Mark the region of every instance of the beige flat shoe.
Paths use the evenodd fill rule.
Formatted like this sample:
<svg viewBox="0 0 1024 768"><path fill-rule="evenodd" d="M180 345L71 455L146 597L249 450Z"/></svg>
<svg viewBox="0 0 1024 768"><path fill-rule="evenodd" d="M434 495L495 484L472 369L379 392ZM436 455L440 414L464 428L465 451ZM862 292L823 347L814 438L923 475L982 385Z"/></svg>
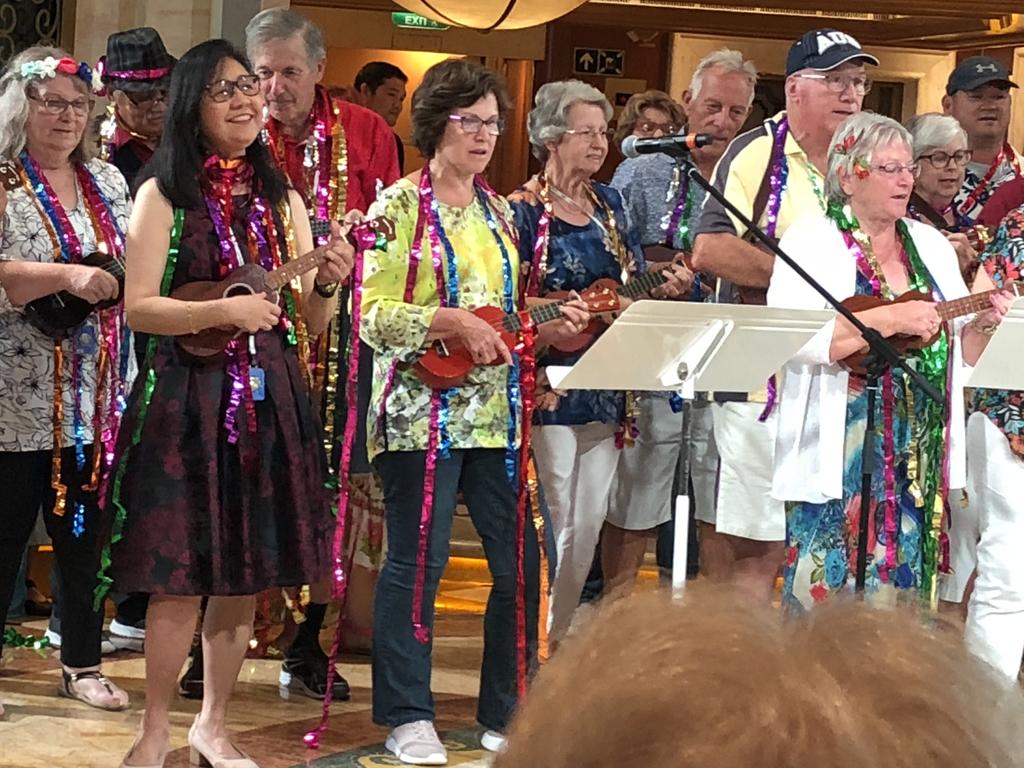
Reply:
<svg viewBox="0 0 1024 768"><path fill-rule="evenodd" d="M122 711L128 708L130 702L126 699L123 704L116 702L113 698L118 690L125 693L98 670L94 670L74 673L62 669L62 678L58 691L59 695L71 699L77 700L99 709L107 711ZM109 702L92 697L78 688L76 683L86 679L96 680L103 686L111 697Z"/></svg>
<svg viewBox="0 0 1024 768"><path fill-rule="evenodd" d="M190 749L190 765L200 768L259 768L259 766L240 750L235 747L241 756L237 758L229 758L218 755L199 733L197 727L197 721L194 721L188 733L188 742Z"/></svg>

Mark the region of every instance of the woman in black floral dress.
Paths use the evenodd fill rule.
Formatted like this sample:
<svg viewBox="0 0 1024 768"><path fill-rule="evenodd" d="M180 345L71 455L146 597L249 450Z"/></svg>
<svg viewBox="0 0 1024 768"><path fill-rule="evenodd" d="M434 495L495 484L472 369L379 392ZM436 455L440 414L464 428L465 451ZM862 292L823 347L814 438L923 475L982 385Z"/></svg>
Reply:
<svg viewBox="0 0 1024 768"><path fill-rule="evenodd" d="M312 237L302 200L286 187L259 139L264 104L258 82L244 57L223 40L199 44L182 57L171 80L168 126L138 197L129 229L126 304L129 322L137 331L152 334L145 367L128 403L107 503L113 522L111 577L119 590L152 594L147 621L147 699L140 737L123 766L161 765L167 750L168 711L178 673L189 648L201 596L210 596L202 627L205 664L203 708L188 735L194 760L216 765L228 760L233 768L252 768L256 765L232 745L225 726L225 708L249 642L254 594L272 586L300 585L322 578L328 570L328 520L318 421L307 394L304 347L334 313L336 285L351 270L352 252L336 228L317 273L304 274L300 291L289 285L273 303L263 293L204 301L183 301L169 297L184 284L220 279L242 263L253 262L269 270L312 249ZM239 330L223 356L199 361L183 352L178 339L215 326Z"/></svg>

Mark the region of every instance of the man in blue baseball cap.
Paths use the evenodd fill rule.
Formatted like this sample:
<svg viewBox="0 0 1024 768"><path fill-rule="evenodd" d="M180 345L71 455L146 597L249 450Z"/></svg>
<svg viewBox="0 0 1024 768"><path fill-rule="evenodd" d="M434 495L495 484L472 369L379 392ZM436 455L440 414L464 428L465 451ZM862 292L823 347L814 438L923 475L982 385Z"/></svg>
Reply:
<svg viewBox="0 0 1024 768"><path fill-rule="evenodd" d="M773 238L781 238L788 227L802 216L825 213L824 183L827 154L836 128L846 118L859 112L871 84L865 65L878 65L878 58L864 51L856 39L836 29L819 29L808 32L792 45L786 62L786 110L733 140L716 167L714 184L734 204ZM766 408L767 392L753 393L716 393L712 409L714 437L720 456L715 512L713 533L702 529L707 541L714 536L716 557L739 584L767 602L771 597L777 571L782 562L785 521L784 503L771 497L776 419ZM708 201L699 222L694 249L694 268L719 277L719 302L764 304L775 256L751 244L747 228L714 200ZM781 194L771 195L772 179L783 184Z"/></svg>

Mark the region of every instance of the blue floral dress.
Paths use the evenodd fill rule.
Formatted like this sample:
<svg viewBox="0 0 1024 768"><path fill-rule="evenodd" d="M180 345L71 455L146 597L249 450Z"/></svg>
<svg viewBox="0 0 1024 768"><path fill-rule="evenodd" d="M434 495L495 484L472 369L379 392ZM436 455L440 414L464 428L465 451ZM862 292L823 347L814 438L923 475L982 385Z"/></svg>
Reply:
<svg viewBox="0 0 1024 768"><path fill-rule="evenodd" d="M927 560L924 551L927 533L935 522L924 515L943 503L943 494L921 492L925 477L939 478L943 470L944 440L934 440L934 409L923 393L898 370L882 380L882 390L876 400L875 470L873 478L868 549L866 590L896 589L903 591L929 589L930 572L922 566ZM844 457L843 498L819 504L803 502L786 504L786 540L783 603L788 612L799 614L828 598L832 593L855 586L861 497L863 444L867 422L867 393L862 379L851 376L848 394ZM893 493L895 532L886 531L887 486ZM869 280L858 270L856 295L875 295ZM892 446L886 447L885 401L891 402ZM886 386L891 397L882 397ZM891 542L892 557L887 557Z"/></svg>
<svg viewBox="0 0 1024 768"><path fill-rule="evenodd" d="M610 278L621 284L623 270L607 232L609 222L606 210L599 208L596 217L600 223L593 221L584 226L573 225L555 217L551 220L546 273L541 276L540 294L574 290L581 292L599 279ZM591 390L570 390L560 398L558 407L553 411L539 411L535 413L535 423L546 425L583 425L589 423L622 423L625 413L625 393L621 391ZM509 196L520 241L520 261L525 271L532 266L534 244L543 207L536 194L523 188ZM606 184L594 183L594 190L603 205L612 210L621 242L632 262L635 275L646 271L646 265L636 228L630 224L619 192ZM551 348L538 357L538 369L549 365L572 366L584 353L563 353Z"/></svg>

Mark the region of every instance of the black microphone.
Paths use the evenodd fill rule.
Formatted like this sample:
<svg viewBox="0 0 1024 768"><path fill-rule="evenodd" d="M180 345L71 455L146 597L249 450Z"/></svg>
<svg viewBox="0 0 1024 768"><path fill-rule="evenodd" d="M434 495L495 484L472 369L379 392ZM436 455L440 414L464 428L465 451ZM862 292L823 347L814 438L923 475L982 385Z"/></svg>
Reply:
<svg viewBox="0 0 1024 768"><path fill-rule="evenodd" d="M715 140L712 135L704 133L693 133L689 134L678 134L656 138L640 138L634 135L627 136L621 143L621 153L628 158L634 158L644 154L654 154L661 153L677 157L687 156L694 149L710 145Z"/></svg>

